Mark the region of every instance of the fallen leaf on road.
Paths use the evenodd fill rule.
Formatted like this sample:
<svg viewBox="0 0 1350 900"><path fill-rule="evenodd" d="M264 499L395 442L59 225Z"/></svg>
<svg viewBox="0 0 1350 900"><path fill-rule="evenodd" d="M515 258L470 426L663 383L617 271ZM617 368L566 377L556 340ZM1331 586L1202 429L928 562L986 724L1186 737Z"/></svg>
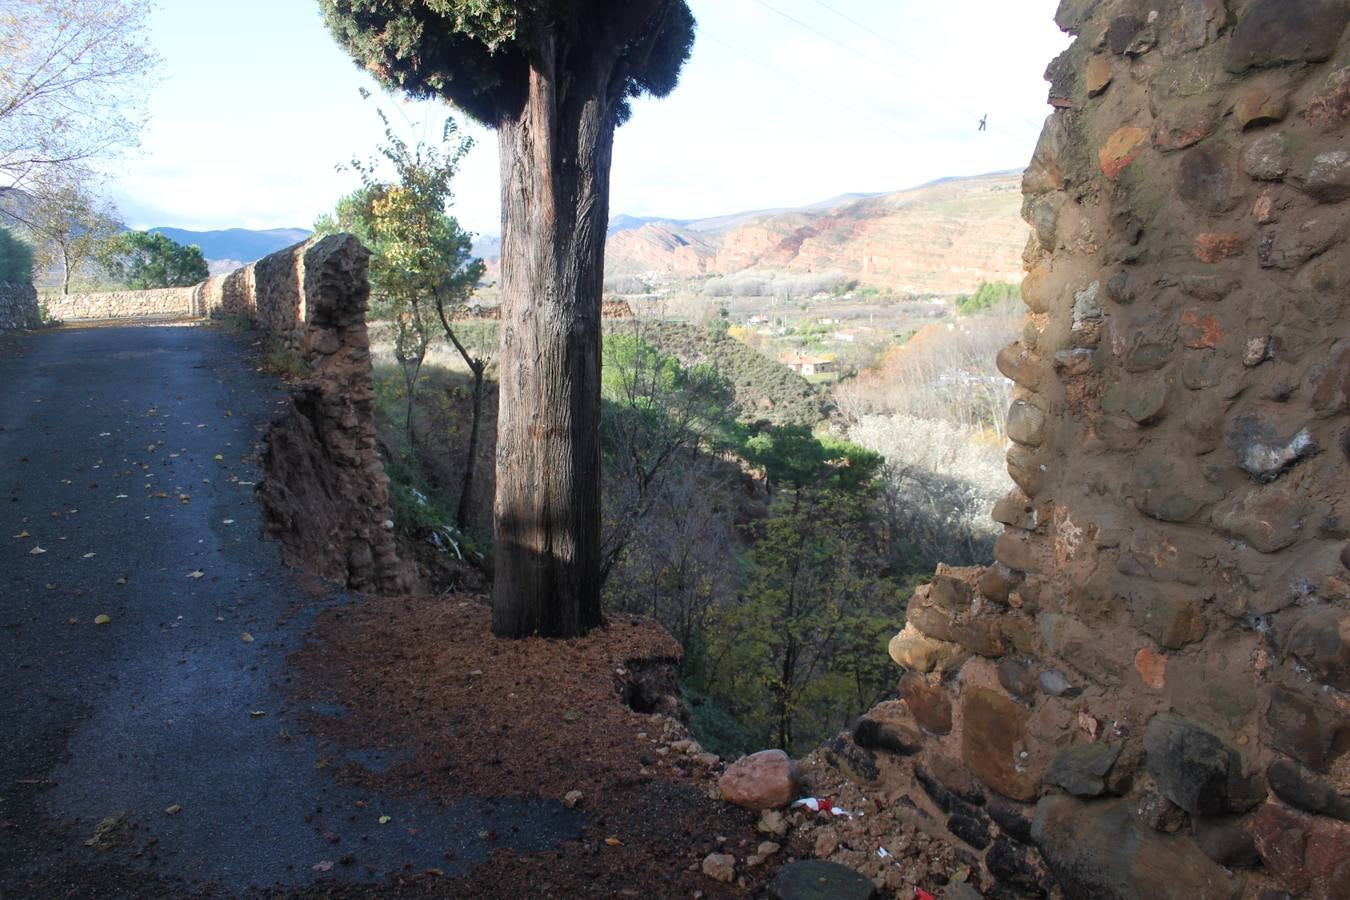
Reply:
<svg viewBox="0 0 1350 900"><path fill-rule="evenodd" d="M251 643L255 640L252 635L246 631L241 634L241 640L246 643Z"/></svg>
<svg viewBox="0 0 1350 900"><path fill-rule="evenodd" d="M90 559L96 557L97 554L94 552L88 552L81 557L84 559Z"/></svg>
<svg viewBox="0 0 1350 900"><path fill-rule="evenodd" d="M222 521L224 525L230 525L235 524L235 520L231 519L226 519Z"/></svg>
<svg viewBox="0 0 1350 900"><path fill-rule="evenodd" d="M312 867L313 870L319 872L327 872L331 870L334 864L330 861L325 860L315 864Z"/></svg>
<svg viewBox="0 0 1350 900"><path fill-rule="evenodd" d="M169 816L175 816L180 812L182 808L180 804L175 803L171 805L164 810L165 814Z"/></svg>
<svg viewBox="0 0 1350 900"><path fill-rule="evenodd" d="M217 461L224 461L224 459L223 455L219 454L215 454L214 459Z"/></svg>
<svg viewBox="0 0 1350 900"><path fill-rule="evenodd" d="M381 815L378 820L380 825L386 825L391 821L391 817L387 815Z"/></svg>
<svg viewBox="0 0 1350 900"><path fill-rule="evenodd" d="M264 710L253 710L249 712L249 716L254 719L265 717L268 713Z"/></svg>
<svg viewBox="0 0 1350 900"><path fill-rule="evenodd" d="M199 579L205 576L203 570L196 570L187 574L187 578L195 579Z"/></svg>
<svg viewBox="0 0 1350 900"><path fill-rule="evenodd" d="M105 625L111 622L110 616L106 614L99 614L93 619L95 625Z"/></svg>
<svg viewBox="0 0 1350 900"><path fill-rule="evenodd" d="M105 818L96 825L93 836L84 842L85 846L104 849L116 840L125 829L127 824L125 813L113 817Z"/></svg>
<svg viewBox="0 0 1350 900"><path fill-rule="evenodd" d="M47 553L47 551L39 546L35 545L28 553L35 556Z"/></svg>
<svg viewBox="0 0 1350 900"><path fill-rule="evenodd" d="M30 537L30 534L26 530L12 536L15 539L24 539Z"/></svg>
<svg viewBox="0 0 1350 900"><path fill-rule="evenodd" d="M623 842L615 836L610 836L605 839L605 843L609 846L622 846Z"/></svg>

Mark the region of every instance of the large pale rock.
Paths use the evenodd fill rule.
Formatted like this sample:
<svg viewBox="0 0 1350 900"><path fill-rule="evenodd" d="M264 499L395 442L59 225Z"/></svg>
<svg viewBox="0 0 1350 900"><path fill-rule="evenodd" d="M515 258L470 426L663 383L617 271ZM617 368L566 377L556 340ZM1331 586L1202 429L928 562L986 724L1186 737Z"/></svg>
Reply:
<svg viewBox="0 0 1350 900"><path fill-rule="evenodd" d="M1106 90L1113 78L1113 74L1110 64L1104 56L1094 56L1089 61L1086 69L1085 84L1090 97L1098 96Z"/></svg>
<svg viewBox="0 0 1350 900"><path fill-rule="evenodd" d="M912 623L907 623L905 628L891 639L888 646L889 655L895 663L906 669L922 673L928 673L939 667L959 651L958 645L930 637L917 629Z"/></svg>
<svg viewBox="0 0 1350 900"><path fill-rule="evenodd" d="M743 757L731 765L719 780L718 787L723 799L736 805L753 810L775 809L788 805L800 791L800 776L794 761L783 750L771 749Z"/></svg>
<svg viewBox="0 0 1350 900"><path fill-rule="evenodd" d="M962 758L967 767L992 789L1011 799L1029 801L1036 798L1036 783L1022 771L1021 751L1029 714L1026 709L998 693L984 688L972 688L967 694L963 709Z"/></svg>
<svg viewBox="0 0 1350 900"><path fill-rule="evenodd" d="M735 857L729 854L712 853L703 860L701 867L704 875L716 881L729 884L735 877Z"/></svg>
<svg viewBox="0 0 1350 900"><path fill-rule="evenodd" d="M1350 198L1350 151L1338 148L1317 154L1312 160L1301 181L1303 190L1318 200L1324 202L1337 202Z"/></svg>
<svg viewBox="0 0 1350 900"><path fill-rule="evenodd" d="M1240 127L1245 129L1282 121L1288 113L1289 103L1287 94L1271 91L1264 87L1256 85L1243 91L1234 106L1233 114Z"/></svg>
<svg viewBox="0 0 1350 900"><path fill-rule="evenodd" d="M1140 825L1127 800L1085 802L1062 796L1047 796L1038 802L1031 835L1067 896L1113 900L1227 900L1237 895L1241 887L1187 838L1166 836Z"/></svg>

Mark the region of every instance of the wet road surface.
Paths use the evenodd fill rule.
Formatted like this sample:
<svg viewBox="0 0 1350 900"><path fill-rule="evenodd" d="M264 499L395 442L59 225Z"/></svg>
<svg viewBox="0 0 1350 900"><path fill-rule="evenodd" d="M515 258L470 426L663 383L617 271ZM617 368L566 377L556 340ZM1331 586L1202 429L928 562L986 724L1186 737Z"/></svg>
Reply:
<svg viewBox="0 0 1350 900"><path fill-rule="evenodd" d="M438 868L450 876L473 866L499 846L538 851L579 833L582 817L553 803L474 799L437 804L415 797L383 797L337 783L332 772L349 763L377 771L397 761L377 754L349 754L319 744L305 730L308 715L344 715L341 706L287 704L284 663L319 610L359 600L342 592L309 590L281 564L279 547L262 538L261 512L254 498L262 436L287 394L245 359L238 337L213 327L122 327L60 330L0 339L0 775L0 897L234 894L255 887L301 888L325 877L378 882L393 873ZM479 838L486 830L507 836L494 845Z"/></svg>

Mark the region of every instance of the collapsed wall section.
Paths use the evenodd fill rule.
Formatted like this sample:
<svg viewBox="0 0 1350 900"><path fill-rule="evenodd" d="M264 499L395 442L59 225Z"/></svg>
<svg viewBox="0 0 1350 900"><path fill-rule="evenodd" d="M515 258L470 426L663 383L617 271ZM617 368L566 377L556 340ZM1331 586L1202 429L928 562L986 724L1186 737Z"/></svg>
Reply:
<svg viewBox="0 0 1350 900"><path fill-rule="evenodd" d="M926 813L967 842L1005 894L1037 895L1047 865L1068 896L1117 897L1350 896L1350 40L1350 4L1336 0L1063 0L1056 21L1077 40L1047 71L1054 107L1024 180L1024 215L1032 227L1022 293L1030 311L1022 338L999 354L999 368L1018 385L1008 419L1008 467L1017 487L994 510L1004 529L988 569L941 569L911 601L905 630L892 640L905 716L926 735L904 766ZM884 749L896 708L888 703L854 733L860 745Z"/></svg>
<svg viewBox="0 0 1350 900"><path fill-rule="evenodd" d="M197 288L200 310L211 317L246 315L302 361L307 374L294 393L290 408L272 425L265 460L266 480L260 492L269 531L281 541L287 562L360 590L404 591L410 587L409 574L397 557L391 519L388 480L376 448L373 376L365 314L369 298L368 251L352 235L335 235L292 246L227 275L215 277Z"/></svg>

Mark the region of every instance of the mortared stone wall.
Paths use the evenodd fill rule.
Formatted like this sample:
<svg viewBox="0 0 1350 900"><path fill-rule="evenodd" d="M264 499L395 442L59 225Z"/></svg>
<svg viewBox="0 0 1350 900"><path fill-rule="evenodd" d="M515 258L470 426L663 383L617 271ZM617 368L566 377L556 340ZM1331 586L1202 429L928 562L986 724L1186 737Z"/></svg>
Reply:
<svg viewBox="0 0 1350 900"><path fill-rule="evenodd" d="M1063 0L1056 22L1077 39L1047 71L1052 112L1024 179L1024 215L1032 227L1023 292L1029 312L1022 338L999 354L999 368L1017 384L1009 419L1008 468L1017 486L993 512L1004 528L990 568L941 569L910 603L905 629L891 643L906 713L926 736L918 751L883 767L935 826L961 837L1000 896L1040 896L1055 882L1069 898L1350 897L1350 37L1350 2L1338 0ZM854 731L861 748L884 757L890 703Z"/></svg>
<svg viewBox="0 0 1350 900"><path fill-rule="evenodd" d="M265 460L266 480L260 491L269 531L281 541L287 562L360 590L405 591L411 586L409 571L399 560L393 535L388 480L377 451L373 412L374 388L366 315L370 289L367 274L369 252L353 235L341 234L310 240L278 252L227 275L214 277L198 287L199 313L210 316L246 315L300 358L307 373L293 393L291 405L270 430Z"/></svg>

